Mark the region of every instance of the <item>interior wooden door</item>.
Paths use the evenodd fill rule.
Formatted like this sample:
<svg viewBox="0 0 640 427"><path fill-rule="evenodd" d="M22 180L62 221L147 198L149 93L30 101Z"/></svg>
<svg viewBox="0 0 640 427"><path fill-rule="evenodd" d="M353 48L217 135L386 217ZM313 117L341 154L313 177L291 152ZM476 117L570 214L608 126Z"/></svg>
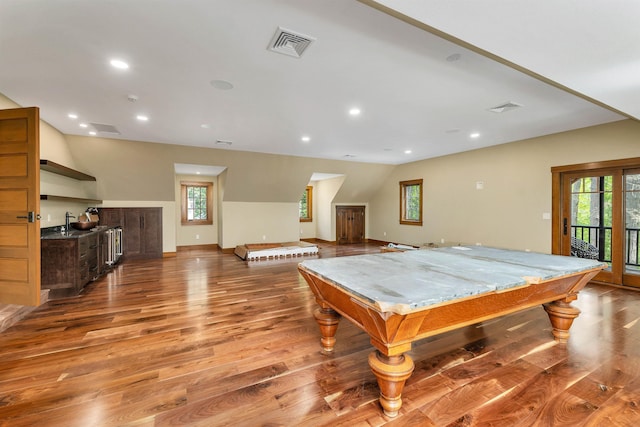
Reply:
<svg viewBox="0 0 640 427"><path fill-rule="evenodd" d="M364 241L365 227L365 206L336 206L336 238L337 244L349 244L360 243Z"/></svg>
<svg viewBox="0 0 640 427"><path fill-rule="evenodd" d="M0 303L37 306L40 302L40 228L39 215L40 210L39 127L39 111L36 107L15 109L0 110Z"/></svg>

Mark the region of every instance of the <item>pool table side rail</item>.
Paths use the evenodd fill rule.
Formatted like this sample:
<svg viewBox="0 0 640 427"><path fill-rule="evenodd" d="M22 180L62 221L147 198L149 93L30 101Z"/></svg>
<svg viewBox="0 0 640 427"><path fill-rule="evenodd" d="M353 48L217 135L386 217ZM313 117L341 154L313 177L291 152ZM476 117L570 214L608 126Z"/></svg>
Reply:
<svg viewBox="0 0 640 427"><path fill-rule="evenodd" d="M409 350L412 342L431 336L554 301L573 301L578 293L603 267L599 266L580 272L558 277L532 285L526 285L499 291L485 293L471 297L444 302L440 304L411 310L403 313L382 310L374 304L348 291L331 280L321 276L299 264L299 270L311 288L321 308L330 308L351 321L370 335L372 344L379 350L388 356L401 354Z"/></svg>

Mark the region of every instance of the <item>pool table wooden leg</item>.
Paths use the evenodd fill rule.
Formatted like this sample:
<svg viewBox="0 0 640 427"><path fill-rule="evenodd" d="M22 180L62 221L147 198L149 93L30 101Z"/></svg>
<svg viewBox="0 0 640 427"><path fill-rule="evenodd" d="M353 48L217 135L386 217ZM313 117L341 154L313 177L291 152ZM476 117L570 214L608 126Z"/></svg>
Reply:
<svg viewBox="0 0 640 427"><path fill-rule="evenodd" d="M377 379L380 390L380 398L379 400L385 414L390 417L396 417L402 405L401 395L406 381L411 375L414 369L414 362L408 355L386 356L377 350L369 354L369 364L373 372Z"/></svg>
<svg viewBox="0 0 640 427"><path fill-rule="evenodd" d="M547 313L553 328L552 332L556 341L563 343L567 342L570 334L569 330L575 318L580 314L580 310L578 308L571 306L570 302L576 298L567 297L567 298L542 305Z"/></svg>
<svg viewBox="0 0 640 427"><path fill-rule="evenodd" d="M322 334L321 343L324 351L329 353L333 352L334 346L336 341L335 337L340 319L340 314L331 308L325 307L327 308L317 308L314 312L314 316L320 328L321 336Z"/></svg>

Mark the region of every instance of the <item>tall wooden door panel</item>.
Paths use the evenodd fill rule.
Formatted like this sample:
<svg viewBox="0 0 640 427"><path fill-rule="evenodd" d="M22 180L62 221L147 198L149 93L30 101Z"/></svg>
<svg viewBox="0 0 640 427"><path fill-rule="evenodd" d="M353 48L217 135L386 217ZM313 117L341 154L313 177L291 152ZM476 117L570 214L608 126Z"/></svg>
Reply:
<svg viewBox="0 0 640 427"><path fill-rule="evenodd" d="M33 107L17 109L0 110L0 303L26 305L39 305L40 299L40 230L39 215L40 207L39 184L40 180L39 165L39 110Z"/></svg>
<svg viewBox="0 0 640 427"><path fill-rule="evenodd" d="M336 238L337 244L349 244L360 243L364 241L365 227L365 206L336 206Z"/></svg>
<svg viewBox="0 0 640 427"><path fill-rule="evenodd" d="M143 252L148 255L162 257L163 248L162 241L162 208L145 208L142 216L143 220L143 225L142 229L143 237Z"/></svg>
<svg viewBox="0 0 640 427"><path fill-rule="evenodd" d="M143 220L138 209L133 209L129 208L123 210L124 225L123 230L123 239L124 243L123 252L126 257L134 257L143 252L142 241L142 231Z"/></svg>

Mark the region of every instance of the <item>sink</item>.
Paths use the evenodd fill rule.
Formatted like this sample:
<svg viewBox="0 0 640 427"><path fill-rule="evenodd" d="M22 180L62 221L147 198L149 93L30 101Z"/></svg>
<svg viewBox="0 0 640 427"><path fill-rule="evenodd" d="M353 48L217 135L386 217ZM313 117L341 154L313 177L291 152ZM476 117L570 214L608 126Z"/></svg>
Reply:
<svg viewBox="0 0 640 427"><path fill-rule="evenodd" d="M85 222L74 222L70 223L71 227L72 227L77 230L89 230L96 227L98 223L99 222L91 221L92 222L87 221Z"/></svg>

